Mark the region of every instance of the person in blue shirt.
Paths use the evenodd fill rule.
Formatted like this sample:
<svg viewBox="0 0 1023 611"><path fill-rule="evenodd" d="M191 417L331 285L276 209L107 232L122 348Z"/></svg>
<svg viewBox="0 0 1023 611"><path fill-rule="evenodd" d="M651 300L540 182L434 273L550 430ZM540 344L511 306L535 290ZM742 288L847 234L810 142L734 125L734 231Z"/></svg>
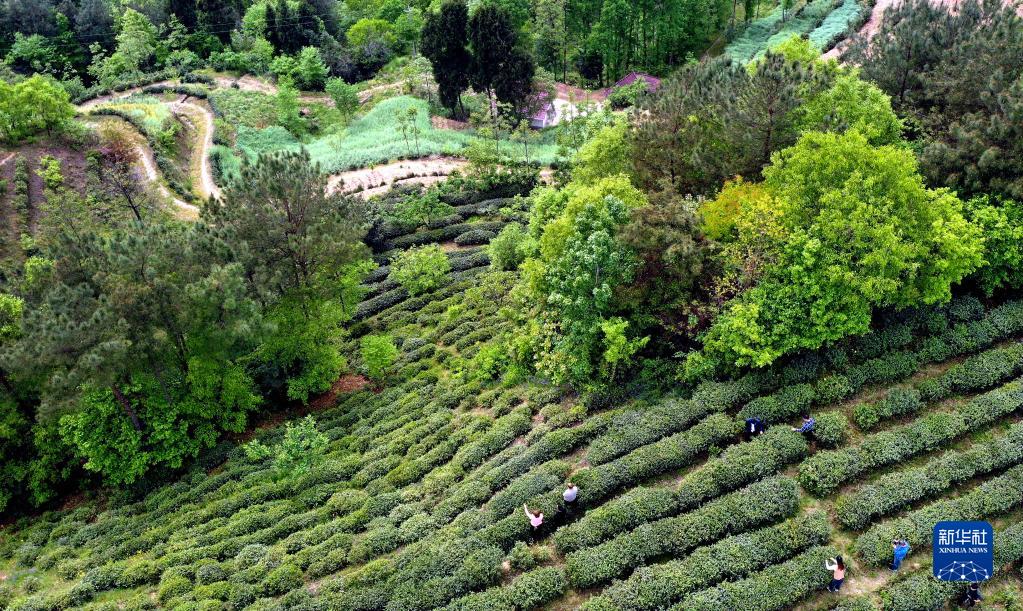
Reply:
<svg viewBox="0 0 1023 611"><path fill-rule="evenodd" d="M803 421L801 427L793 427L792 430L802 433L808 436L813 433L815 426L815 420L811 417L809 413L804 413L802 416Z"/></svg>
<svg viewBox="0 0 1023 611"><path fill-rule="evenodd" d="M907 540L901 539L897 539L892 541L893 549L893 562L891 566L891 570L896 571L900 568L902 562L910 550L910 546Z"/></svg>

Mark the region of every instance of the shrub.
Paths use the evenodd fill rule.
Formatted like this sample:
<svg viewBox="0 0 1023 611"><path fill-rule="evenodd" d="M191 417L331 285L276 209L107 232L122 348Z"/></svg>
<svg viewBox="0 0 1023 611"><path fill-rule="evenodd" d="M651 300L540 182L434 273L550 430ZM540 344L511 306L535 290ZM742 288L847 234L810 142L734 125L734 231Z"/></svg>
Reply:
<svg viewBox="0 0 1023 611"><path fill-rule="evenodd" d="M930 570L925 570L910 575L905 579L896 582L880 592L884 610L901 611L914 611L922 609L936 609L945 608L949 601L961 599L965 584L953 582L944 582L934 579ZM995 539L998 543L994 548L994 565L996 573L1023 558L1023 524L1018 523L995 532ZM843 611L859 611L863 609L873 610L875 606L859 603L860 607L842 606Z"/></svg>
<svg viewBox="0 0 1023 611"><path fill-rule="evenodd" d="M815 511L763 529L730 537L712 545L699 548L685 558L639 568L626 580L616 582L582 606L589 611L606 609L639 610L664 608L687 595L726 579L736 579L786 560L811 547L827 543L830 537L830 527L825 512Z"/></svg>
<svg viewBox="0 0 1023 611"><path fill-rule="evenodd" d="M692 508L707 500L750 483L777 471L785 465L806 455L808 448L805 439L799 434L783 428L775 428L749 443L737 444L726 449L720 456L709 461L704 467L686 475L675 490L658 487L650 488L642 487L633 489L613 500L588 512L578 522L564 526L555 533L555 540L560 550L571 551L594 545L610 537L648 521L669 516Z"/></svg>
<svg viewBox="0 0 1023 611"><path fill-rule="evenodd" d="M799 470L799 481L811 494L824 495L833 492L838 486L874 469L892 464L956 438L969 431L979 429L1018 409L1023 403L1023 383L1014 382L979 396L968 402L954 413L941 412L929 414L911 423L868 436L857 446L845 449L821 452L803 462Z"/></svg>
<svg viewBox="0 0 1023 611"><path fill-rule="evenodd" d="M835 447L841 445L846 439L848 427L848 421L843 413L836 411L819 413L815 418L816 423L813 434L818 443L824 447Z"/></svg>
<svg viewBox="0 0 1023 611"><path fill-rule="evenodd" d="M493 231L478 229L472 229L456 236L454 242L460 246L470 246L481 245L489 243L496 235Z"/></svg>
<svg viewBox="0 0 1023 611"><path fill-rule="evenodd" d="M1010 469L1000 476L987 481L963 495L954 499L938 501L920 509L913 511L901 518L877 524L856 538L855 547L858 555L869 564L879 566L890 562L892 554L891 541L896 538L904 538L916 547L930 544L935 522L944 520L967 521L984 519L1016 508L1023 504L1023 464Z"/></svg>
<svg viewBox="0 0 1023 611"><path fill-rule="evenodd" d="M429 245L418 248L414 248L399 254L391 264L390 279L397 282L413 296L425 293L437 287L450 269L450 264L446 255L438 245Z"/></svg>
<svg viewBox="0 0 1023 611"><path fill-rule="evenodd" d="M500 271L511 271L517 269L522 262L536 250L537 244L520 223L509 223L494 237L490 241L487 251L490 256L492 269Z"/></svg>
<svg viewBox="0 0 1023 611"><path fill-rule="evenodd" d="M308 415L297 423L286 422L282 440L272 447L264 445L261 441L255 440L243 446L245 453L249 460L256 461L271 459L278 475L296 477L307 473L315 462L321 459L328 445L328 438L318 430L312 415Z"/></svg>
<svg viewBox="0 0 1023 611"><path fill-rule="evenodd" d="M173 598L189 592L192 588L192 584L190 580L182 576L172 576L161 579L157 592L157 598L162 603L166 603Z"/></svg>
<svg viewBox="0 0 1023 611"><path fill-rule="evenodd" d="M201 563L196 569L195 576L197 584L205 585L224 580L227 576L226 572L220 564L214 561Z"/></svg>
<svg viewBox="0 0 1023 611"><path fill-rule="evenodd" d="M694 399L690 401L675 399L667 399L653 406L640 410L629 410L615 416L607 431L599 436L588 446L586 457L590 465L599 465L608 462L644 445L648 444L668 435L682 431L710 413L724 410L724 403Z"/></svg>
<svg viewBox="0 0 1023 611"><path fill-rule="evenodd" d="M584 505L593 504L606 498L613 493L641 480L689 465L713 446L735 436L739 431L738 425L730 418L722 414L714 414L704 419L690 429L641 447L615 460L590 469L584 469L573 475L573 481L580 486L579 501Z"/></svg>
<svg viewBox="0 0 1023 611"><path fill-rule="evenodd" d="M302 576L302 571L297 567L292 564L284 564L270 572L260 586L260 590L264 596L274 596L282 594L302 585L303 581Z"/></svg>
<svg viewBox="0 0 1023 611"><path fill-rule="evenodd" d="M834 547L816 547L786 562L772 566L743 580L725 583L686 598L677 608L689 611L719 611L723 609L755 609L766 611L789 609L809 594L823 588L830 580L830 574L822 568L826 560L838 554Z"/></svg>
<svg viewBox="0 0 1023 611"><path fill-rule="evenodd" d="M631 532L596 546L569 554L566 558L566 567L569 580L574 587L589 587L606 581L620 574L630 567L663 554L681 555L728 534L740 532L793 514L798 508L798 488L791 478L777 477L760 481L741 490L706 504L692 513L648 523Z"/></svg>
<svg viewBox="0 0 1023 611"><path fill-rule="evenodd" d="M978 475L998 470L1023 461L1023 423L1013 426L1007 433L986 441L978 441L965 451L947 452L932 459L918 468L886 474L875 481L839 498L835 506L838 519L847 528L858 530L870 524L874 519L899 509L913 502L942 492L956 483L966 481Z"/></svg>
<svg viewBox="0 0 1023 611"><path fill-rule="evenodd" d="M363 363L370 378L379 382L398 357L398 350L395 345L393 337L386 335L370 335L362 338L360 346Z"/></svg>

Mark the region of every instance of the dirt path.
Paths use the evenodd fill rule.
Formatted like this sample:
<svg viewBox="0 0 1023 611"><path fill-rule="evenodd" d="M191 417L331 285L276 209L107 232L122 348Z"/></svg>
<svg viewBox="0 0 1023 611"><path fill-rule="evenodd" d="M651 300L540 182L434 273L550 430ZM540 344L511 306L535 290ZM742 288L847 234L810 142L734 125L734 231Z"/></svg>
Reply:
<svg viewBox="0 0 1023 611"><path fill-rule="evenodd" d="M202 118L202 123L196 125L197 131L197 139L201 139L201 146L199 151L193 151L193 173L198 176L201 195L205 198L213 197L219 199L221 195L221 191L214 181L212 167L209 158L210 150L213 145L214 123L214 117L212 111L204 106L196 103L183 100L170 103L171 110L179 110L194 117L198 113Z"/></svg>
<svg viewBox="0 0 1023 611"><path fill-rule="evenodd" d="M879 28L885 11L896 6L902 0L878 0L872 9L870 17L855 36L863 35L869 38L875 34ZM844 53L848 46L851 38L849 36L823 55L823 59L837 59Z"/></svg>
<svg viewBox="0 0 1023 611"><path fill-rule="evenodd" d="M424 184L432 184L444 179L453 172L466 166L468 162L463 159L448 157L429 157L423 159L399 161L367 168L356 169L333 175L328 180L328 192L340 191L344 193L361 192L364 197L379 194L395 183L409 184L413 183Z"/></svg>
<svg viewBox="0 0 1023 611"><path fill-rule="evenodd" d="M129 132L135 140L135 149L139 157L145 179L154 185L160 195L171 202L176 209L179 217L188 220L196 220L199 215L199 208L177 197L164 183L158 169L153 152L144 137L128 124L119 118L105 117L99 121L117 121L121 122L129 127Z"/></svg>

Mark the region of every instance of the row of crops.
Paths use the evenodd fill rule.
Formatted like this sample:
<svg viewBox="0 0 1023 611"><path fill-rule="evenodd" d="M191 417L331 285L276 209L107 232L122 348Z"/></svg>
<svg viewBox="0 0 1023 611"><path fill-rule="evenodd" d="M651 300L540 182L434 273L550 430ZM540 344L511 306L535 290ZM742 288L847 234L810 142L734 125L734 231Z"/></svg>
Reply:
<svg viewBox="0 0 1023 611"><path fill-rule="evenodd" d="M9 574L4 603L13 609L117 608L240 609L525 609L562 599L593 609L789 608L827 585L823 559L841 551L854 561L854 573L885 565L891 537L906 536L923 557L934 519L995 518L1003 567L1021 556L1020 528L996 519L1023 509L1023 454L1016 415L1023 401L1019 336L1023 333L1023 301L985 307L973 298L958 299L951 306L892 316L874 333L735 380L705 383L689 395L637 401L594 412L542 385L491 386L457 373L462 362L502 330L500 311L515 274L482 272L471 278L450 283L419 304L385 310L371 321L394 335L402 353L393 376L404 381L377 394L366 390L344 396L336 407L316 414L317 426L331 440L325 458L296 480L282 479L265 465L252 463L229 442L206 454L185 476L134 501L130 496L53 513L5 532L0 549ZM947 601L955 586L935 585L926 566L861 597L842 599L843 609L878 608L886 600ZM812 408L823 427L813 444L784 426L803 408ZM520 512L524 502L543 511L552 528L541 541L526 545L529 527ZM741 418L754 412L779 425L760 437L740 443ZM579 484L581 511L566 515L560 488L567 479ZM272 444L283 432L272 428L259 436ZM912 457L926 462L897 467ZM928 473L927 486L911 485Z"/></svg>
<svg viewBox="0 0 1023 611"><path fill-rule="evenodd" d="M745 63L760 57L768 50L793 37L807 37L819 50L826 51L832 47L849 33L850 28L856 28L870 11L870 6L861 0L809 0L804 4L785 9L782 2L764 17L750 22L725 48L724 53L736 61Z"/></svg>

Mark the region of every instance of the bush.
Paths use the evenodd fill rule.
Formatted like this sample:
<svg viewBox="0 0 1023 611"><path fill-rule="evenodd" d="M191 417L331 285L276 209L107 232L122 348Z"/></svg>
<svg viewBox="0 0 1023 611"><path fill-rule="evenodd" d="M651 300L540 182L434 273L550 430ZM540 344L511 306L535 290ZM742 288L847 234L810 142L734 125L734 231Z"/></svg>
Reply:
<svg viewBox="0 0 1023 611"><path fill-rule="evenodd" d="M831 579L829 572L823 569L826 560L839 554L834 547L816 547L786 562L772 566L743 580L725 583L686 598L678 607L690 611L719 611L723 609L756 609L762 611L771 611L789 609L806 596L823 588Z"/></svg>
<svg viewBox="0 0 1023 611"><path fill-rule="evenodd" d="M567 552L595 545L608 538L649 521L673 515L693 508L705 501L769 475L807 454L808 446L801 434L777 427L750 442L731 446L718 457L711 460L703 467L686 475L675 490L663 487L635 488L615 499L588 512L578 522L564 526L555 533L555 540L560 550Z"/></svg>
<svg viewBox="0 0 1023 611"><path fill-rule="evenodd" d="M157 592L157 597L160 602L165 604L173 598L184 594L188 592L192 589L192 584L190 580L182 576L170 576L161 580Z"/></svg>
<svg viewBox="0 0 1023 611"><path fill-rule="evenodd" d="M1019 507L1023 502L1023 464L1012 468L1000 476L987 481L961 496L953 499L939 501L912 512L901 518L877 524L856 538L855 547L858 555L869 564L880 566L890 562L892 555L891 541L896 538L905 538L911 545L919 547L930 544L935 522L944 520L965 521L985 519Z"/></svg>
<svg viewBox="0 0 1023 611"><path fill-rule="evenodd" d="M389 278L397 282L413 296L425 293L437 287L450 269L448 258L438 245L428 245L406 251L397 255L391 266Z"/></svg>
<svg viewBox="0 0 1023 611"><path fill-rule="evenodd" d="M472 229L456 236L454 242L460 246L468 246L483 245L489 243L497 235L492 231L477 229Z"/></svg>
<svg viewBox="0 0 1023 611"><path fill-rule="evenodd" d="M195 576L197 584L205 585L224 580L227 578L227 573L220 564L214 561L201 563L196 569Z"/></svg>
<svg viewBox="0 0 1023 611"><path fill-rule="evenodd" d="M700 589L727 579L741 578L753 572L786 560L810 547L826 544L830 537L830 526L825 512L816 511L804 514L780 524L752 532L733 536L712 545L699 548L685 558L639 568L625 581L617 581L583 605L583 610L592 611L607 609L632 610L661 609Z"/></svg>
<svg viewBox="0 0 1023 611"><path fill-rule="evenodd" d="M714 414L701 421L690 429L641 447L615 460L590 469L584 469L573 475L573 482L580 486L579 501L584 505L594 504L622 489L644 479L683 467L692 463L713 446L737 435L740 427L730 418L722 414Z"/></svg>
<svg viewBox="0 0 1023 611"><path fill-rule="evenodd" d="M509 223L494 237L490 241L487 251L490 256L492 269L500 271L511 271L517 269L522 262L536 250L537 246L536 242L520 223Z"/></svg>
<svg viewBox="0 0 1023 611"><path fill-rule="evenodd" d="M967 432L981 428L1011 413L1023 405L1023 383L1014 382L979 396L968 402L954 413L941 412L929 414L911 423L868 436L857 446L841 450L821 452L803 462L799 470L799 482L811 493L819 496L831 493L840 485L874 469L893 464L958 437Z"/></svg>
<svg viewBox="0 0 1023 611"><path fill-rule="evenodd" d="M821 413L815 416L815 427L813 433L814 437L821 446L832 448L841 445L845 440L847 436L848 426L848 421L843 413L836 411Z"/></svg>
<svg viewBox="0 0 1023 611"><path fill-rule="evenodd" d="M362 360L368 375L374 381L381 381L388 369L392 366L398 355L398 351L395 345L393 337L386 335L371 335L363 337L360 344Z"/></svg>
<svg viewBox="0 0 1023 611"><path fill-rule="evenodd" d="M835 506L838 520L847 528L858 530L868 525L876 518L897 510L915 501L941 493L957 483L965 481L982 474L1005 468L1023 461L1023 423L1015 425L1006 433L992 439L976 442L967 450L947 452L932 459L923 465L913 469L886 474L875 481L839 498Z"/></svg>
<svg viewBox="0 0 1023 611"><path fill-rule="evenodd" d="M260 586L260 590L264 596L274 596L283 594L302 585L303 581L303 575L301 570L292 564L284 564L270 572Z"/></svg>
<svg viewBox="0 0 1023 611"><path fill-rule="evenodd" d="M566 567L569 580L574 587L590 587L606 581L622 573L630 567L664 554L681 555L728 534L737 533L794 514L798 509L798 488L792 478L776 477L755 483L741 490L706 504L691 513L649 523L605 543L569 554L566 558Z"/></svg>

